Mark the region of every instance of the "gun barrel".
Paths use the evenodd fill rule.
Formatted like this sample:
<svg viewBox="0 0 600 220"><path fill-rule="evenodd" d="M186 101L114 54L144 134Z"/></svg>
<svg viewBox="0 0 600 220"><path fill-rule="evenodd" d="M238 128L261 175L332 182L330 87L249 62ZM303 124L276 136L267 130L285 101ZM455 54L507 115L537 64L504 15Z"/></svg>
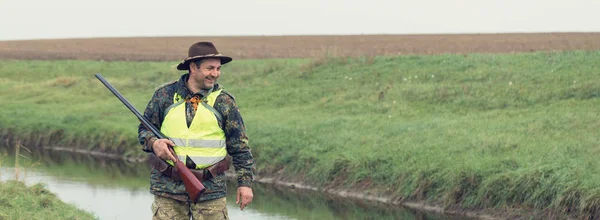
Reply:
<svg viewBox="0 0 600 220"><path fill-rule="evenodd" d="M194 202L198 200L199 196L204 192L205 188L202 184L180 160L174 161L175 165L178 169L190 197ZM98 73L94 75L127 107L130 111L136 115L139 120L147 129L151 130L154 135L161 139L169 139L146 119L140 112L107 81L103 78L101 74Z"/></svg>
<svg viewBox="0 0 600 220"><path fill-rule="evenodd" d="M141 123L155 135L159 138L161 139L165 139L167 137L150 123L131 103L124 97L107 81L103 78L101 74L98 73L94 75L116 96L132 113L134 113Z"/></svg>

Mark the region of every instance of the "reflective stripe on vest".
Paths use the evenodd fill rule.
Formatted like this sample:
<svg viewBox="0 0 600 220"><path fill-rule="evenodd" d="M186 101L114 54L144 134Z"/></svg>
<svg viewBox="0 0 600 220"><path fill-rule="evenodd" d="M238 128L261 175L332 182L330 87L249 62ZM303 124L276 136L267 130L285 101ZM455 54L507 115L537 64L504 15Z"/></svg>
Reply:
<svg viewBox="0 0 600 220"><path fill-rule="evenodd" d="M202 169L212 165L224 159L227 153L226 148L226 141L224 132L220 127L215 113L203 105L198 105L196 112L191 124L188 129L186 118L186 111L184 101L180 95L174 94L174 104L167 109L161 128L161 132L168 136L176 144L173 148L178 157L182 162L186 163L186 156L190 158L196 165L196 169ZM217 97L223 90L218 90L210 93L204 100L210 107L214 106ZM172 165L172 161L167 161Z"/></svg>

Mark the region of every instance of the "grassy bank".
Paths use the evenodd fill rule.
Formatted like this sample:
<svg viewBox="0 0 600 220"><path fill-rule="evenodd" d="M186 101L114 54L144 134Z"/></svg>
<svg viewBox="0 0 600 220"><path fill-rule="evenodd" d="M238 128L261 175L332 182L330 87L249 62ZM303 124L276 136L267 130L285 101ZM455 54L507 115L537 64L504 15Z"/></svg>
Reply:
<svg viewBox="0 0 600 220"><path fill-rule="evenodd" d="M220 82L235 95L246 121L259 172L264 175L278 173L293 179L302 179L316 185L358 187L375 194L396 195L398 199L423 200L448 207L546 209L579 217L598 217L600 213L600 162L595 158L600 152L598 133L600 126L598 108L600 101L600 51L496 55L456 55L344 58L325 58L314 60L271 60L237 61L225 66ZM177 79L180 73L170 68L176 62L11 61L0 61L0 122L1 135L30 140L28 145L81 146L128 155L140 155L136 137L137 120L92 74L99 72L139 109L143 110L155 87L166 81Z"/></svg>
<svg viewBox="0 0 600 220"><path fill-rule="evenodd" d="M55 195L47 190L42 184L38 184L28 187L24 183L17 181L4 181L0 183L0 219L96 219L93 215L77 208L73 205L64 203Z"/></svg>

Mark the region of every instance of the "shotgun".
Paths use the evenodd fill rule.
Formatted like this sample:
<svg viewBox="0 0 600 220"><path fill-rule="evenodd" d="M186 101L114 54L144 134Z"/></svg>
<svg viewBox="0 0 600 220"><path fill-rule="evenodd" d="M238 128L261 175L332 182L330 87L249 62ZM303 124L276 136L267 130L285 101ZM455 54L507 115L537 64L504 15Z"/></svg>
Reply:
<svg viewBox="0 0 600 220"><path fill-rule="evenodd" d="M204 192L205 188L202 184L190 170L179 159L176 161L174 161L176 167L179 171L180 176L183 181L187 191L192 201L196 202L202 193ZM169 139L153 125L130 103L107 81L101 76L98 72L95 76L128 108L131 112L135 114L141 123L156 136L160 139ZM171 151L174 152L170 146L169 147Z"/></svg>

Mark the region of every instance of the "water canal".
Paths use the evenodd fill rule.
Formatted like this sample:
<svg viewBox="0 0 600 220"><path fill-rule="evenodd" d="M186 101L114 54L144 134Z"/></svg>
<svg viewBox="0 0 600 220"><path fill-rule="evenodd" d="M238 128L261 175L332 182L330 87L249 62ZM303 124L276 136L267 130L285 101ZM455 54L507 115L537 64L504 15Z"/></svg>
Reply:
<svg viewBox="0 0 600 220"><path fill-rule="evenodd" d="M82 209L92 212L100 219L151 219L150 206L153 198L149 191L148 177L149 167L142 163L130 163L119 160L111 160L79 154L47 151L36 155L24 155L28 158L21 158L17 172L15 168L14 156L6 156L12 153L4 153L0 170L0 180L15 179L18 173L18 178L29 185L42 182L63 201L73 204ZM338 198L327 194L317 192L263 184L255 184L254 189L255 197L253 203L241 212L235 203L235 183L228 182L228 208L231 219L265 220L270 219L403 219L433 220L461 219L465 218L427 213L402 208Z"/></svg>

